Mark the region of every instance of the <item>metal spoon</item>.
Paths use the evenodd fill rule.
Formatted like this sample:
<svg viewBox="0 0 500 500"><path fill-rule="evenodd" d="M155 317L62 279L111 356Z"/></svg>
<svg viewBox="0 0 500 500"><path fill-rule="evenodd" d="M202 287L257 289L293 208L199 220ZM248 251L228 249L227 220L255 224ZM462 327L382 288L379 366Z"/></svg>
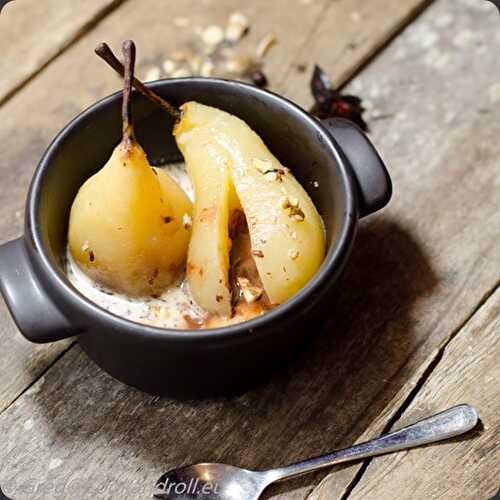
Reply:
<svg viewBox="0 0 500 500"><path fill-rule="evenodd" d="M461 404L407 426L378 438L321 456L279 468L262 471L252 471L228 465L215 463L205 463L187 466L171 470L162 476L156 484L157 490L153 497L166 500L257 500L267 486L274 482L290 478L325 467L345 462L383 454L434 442L460 435L474 428L478 421L478 414L471 405Z"/></svg>

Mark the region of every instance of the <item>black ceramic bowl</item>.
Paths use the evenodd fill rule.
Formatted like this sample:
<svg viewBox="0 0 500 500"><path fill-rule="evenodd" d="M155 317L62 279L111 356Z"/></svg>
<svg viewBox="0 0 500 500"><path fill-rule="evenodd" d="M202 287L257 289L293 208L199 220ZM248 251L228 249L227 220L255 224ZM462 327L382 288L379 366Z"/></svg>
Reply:
<svg viewBox="0 0 500 500"><path fill-rule="evenodd" d="M269 148L294 174L309 193L325 222L328 248L324 263L307 285L289 301L260 317L237 325L208 330L180 331L144 326L113 315L85 298L70 284L65 275L64 262L69 209L81 184L104 165L121 136L121 93L117 93L98 102L78 116L61 131L46 151L35 172L27 199L24 236L0 246L0 289L21 333L32 342L51 342L77 335L83 350L102 368L121 381L152 393L191 396L222 393L241 388L266 376L285 361L316 328L312 324L315 313L341 272L353 242L358 218L379 209L387 203L391 194L391 182L382 161L367 138L356 126L341 120L320 122L289 101L272 93L238 82L213 79L188 78L159 81L149 85L160 95L177 104L193 100L223 109L241 118L262 137ZM153 165L181 158L171 135L172 120L140 95L133 95L133 109L137 134Z"/></svg>

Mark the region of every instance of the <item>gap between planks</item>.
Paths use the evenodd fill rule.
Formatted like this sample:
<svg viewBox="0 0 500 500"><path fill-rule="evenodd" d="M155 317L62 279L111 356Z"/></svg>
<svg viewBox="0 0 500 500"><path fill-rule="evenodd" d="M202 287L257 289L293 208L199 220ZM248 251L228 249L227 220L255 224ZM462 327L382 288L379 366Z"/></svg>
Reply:
<svg viewBox="0 0 500 500"><path fill-rule="evenodd" d="M338 75L332 75L333 84L340 90L359 74L379 56L409 25L418 20L421 14L437 0L425 0L413 7L399 23L395 23L387 37L379 39L373 46L371 51L369 51L357 61L356 65L343 72ZM293 70L294 64L290 64L285 72L283 77L279 80L279 87L283 85L289 77ZM312 40L315 30L312 29L297 53L301 54L303 49L307 47ZM328 4L322 10L321 14L326 13L332 5ZM318 25L322 22L320 18Z"/></svg>
<svg viewBox="0 0 500 500"><path fill-rule="evenodd" d="M19 399L49 371L61 358L75 346L78 342L75 340L70 343L70 345L57 354L51 362L40 372L38 376L34 378L31 382L8 403L4 408L0 410L0 416L12 406ZM0 495L0 500L3 498Z"/></svg>
<svg viewBox="0 0 500 500"><path fill-rule="evenodd" d="M380 435L390 432L400 419L424 386L431 375L437 367L442 359L445 351L448 346L468 325L485 304L499 289L500 281L483 296L471 313L462 323L458 328L451 332L449 336L445 338L437 350L432 354L428 360L428 364L425 368L422 374L417 380L415 386L401 404L394 414L388 421ZM352 492L361 480L371 462L376 457L372 457L363 461L361 467L356 473L352 481L348 484L344 493L339 500L347 500ZM314 490L304 500L308 500L314 492Z"/></svg>
<svg viewBox="0 0 500 500"><path fill-rule="evenodd" d="M35 78L56 59L70 48L82 38L90 31L94 29L99 23L128 0L115 0L100 11L99 11L95 17L90 19L77 29L72 37L64 44L51 56L37 68L6 93L3 97L0 98L0 107L12 98L16 94L20 91Z"/></svg>

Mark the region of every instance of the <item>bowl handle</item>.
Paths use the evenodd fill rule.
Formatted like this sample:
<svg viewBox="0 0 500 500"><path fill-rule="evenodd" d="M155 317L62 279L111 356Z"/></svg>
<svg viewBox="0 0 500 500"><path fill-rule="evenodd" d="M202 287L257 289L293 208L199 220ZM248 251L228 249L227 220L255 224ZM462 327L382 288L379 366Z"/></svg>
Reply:
<svg viewBox="0 0 500 500"><path fill-rule="evenodd" d="M391 180L383 161L372 143L360 128L352 122L341 118L331 118L321 121L324 126L339 145L353 172L358 187L359 209L361 218L384 207L390 199L392 194L392 185Z"/></svg>
<svg viewBox="0 0 500 500"><path fill-rule="evenodd" d="M28 340L38 343L44 343L71 337L77 333L66 318L50 299L35 274L28 256L23 237L0 245L0 290L15 322L20 331Z"/></svg>

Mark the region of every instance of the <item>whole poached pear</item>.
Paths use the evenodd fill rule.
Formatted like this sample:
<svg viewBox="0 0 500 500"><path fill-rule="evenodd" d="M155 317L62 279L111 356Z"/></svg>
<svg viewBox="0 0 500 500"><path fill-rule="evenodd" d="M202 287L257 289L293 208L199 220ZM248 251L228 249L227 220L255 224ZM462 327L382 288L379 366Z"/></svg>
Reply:
<svg viewBox="0 0 500 500"><path fill-rule="evenodd" d="M151 167L144 151L134 137L130 114L130 98L135 52L134 44L129 41L123 47L126 63L123 103L123 138L103 168L85 182L78 192L71 207L68 239L71 256L81 269L95 281L118 292L136 296L155 294L162 291L176 280L182 271L185 264L190 235L191 201L175 181L161 169Z"/></svg>

